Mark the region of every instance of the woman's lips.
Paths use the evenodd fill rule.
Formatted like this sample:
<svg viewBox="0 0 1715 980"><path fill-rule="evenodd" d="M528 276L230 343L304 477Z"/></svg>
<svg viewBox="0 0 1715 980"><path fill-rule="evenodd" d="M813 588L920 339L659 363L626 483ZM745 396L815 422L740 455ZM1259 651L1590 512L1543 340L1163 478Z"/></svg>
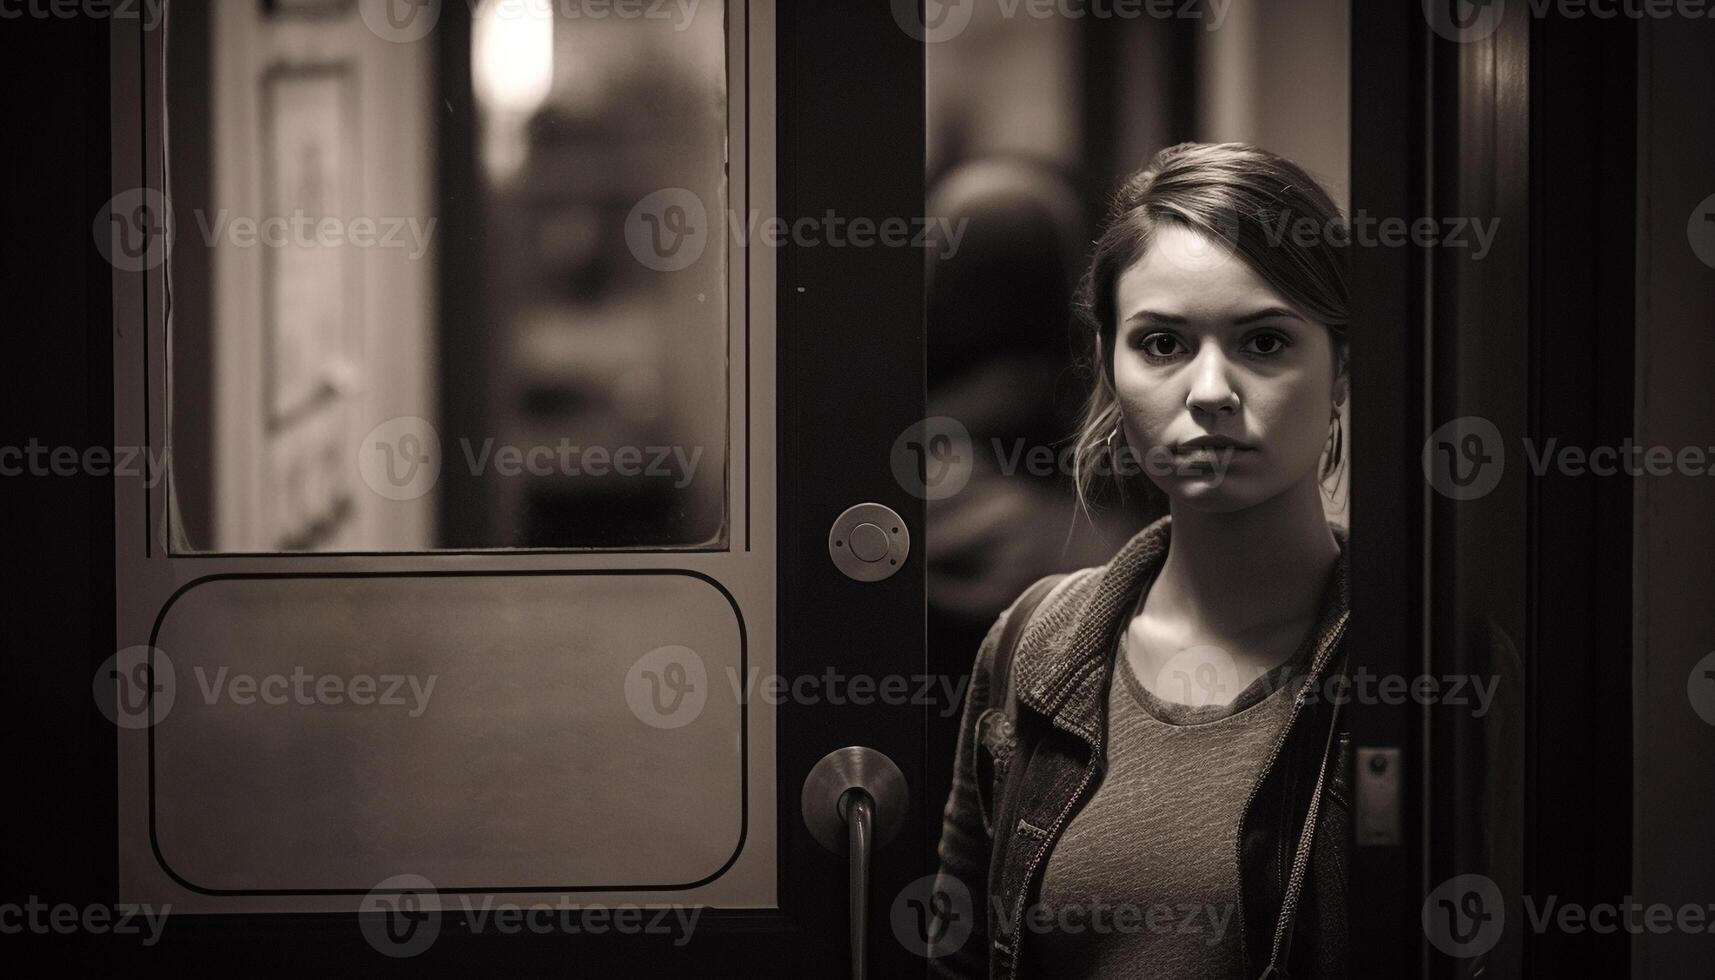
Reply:
<svg viewBox="0 0 1715 980"><path fill-rule="evenodd" d="M1181 445L1173 447L1173 453L1183 455L1212 454L1234 454L1255 451L1249 447L1233 444L1225 445Z"/></svg>
<svg viewBox="0 0 1715 980"><path fill-rule="evenodd" d="M1248 447L1228 445L1224 446L1184 446L1174 447L1173 456L1182 463L1191 465L1210 464L1226 465L1236 458L1254 451Z"/></svg>

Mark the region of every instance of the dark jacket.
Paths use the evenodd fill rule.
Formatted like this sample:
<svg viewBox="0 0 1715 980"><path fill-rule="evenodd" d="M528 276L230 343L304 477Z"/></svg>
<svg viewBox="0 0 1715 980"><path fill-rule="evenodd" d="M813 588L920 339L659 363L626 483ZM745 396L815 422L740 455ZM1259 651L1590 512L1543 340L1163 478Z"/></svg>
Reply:
<svg viewBox="0 0 1715 980"><path fill-rule="evenodd" d="M1073 814L1093 793L1105 769L1106 708L1116 640L1149 575L1166 557L1171 521L1165 516L1134 536L1107 564L1071 573L1043 599L1019 635L1010 674L1018 703L1016 725L1004 714L1005 693L991 689L994 650L1017 601L992 626L977 655L961 723L952 791L945 806L937 890L964 897L950 877L970 891L969 926L932 933L931 964L941 976L1011 978L1020 976L1023 911L1035 900L1049 853ZM1350 821L1350 741L1326 680L1345 669L1341 644L1348 616L1347 538L1342 528L1332 526L1342 553L1324 593L1308 670L1299 675L1293 712L1252 788L1240 826L1237 858L1241 893L1234 924L1243 939L1245 974L1343 978L1346 938L1346 863ZM1282 906L1295 865L1300 865L1301 891L1286 940L1277 935ZM1311 809L1316 812L1308 854L1297 853ZM1311 806L1319 776L1324 787L1317 806Z"/></svg>

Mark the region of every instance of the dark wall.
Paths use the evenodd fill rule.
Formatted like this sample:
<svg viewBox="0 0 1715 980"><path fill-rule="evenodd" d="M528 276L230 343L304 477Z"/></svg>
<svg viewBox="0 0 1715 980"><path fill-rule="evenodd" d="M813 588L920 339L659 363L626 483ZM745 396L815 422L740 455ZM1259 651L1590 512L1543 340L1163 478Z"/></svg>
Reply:
<svg viewBox="0 0 1715 980"><path fill-rule="evenodd" d="M1706 711L1715 681L1692 671L1715 647L1715 606L1710 600L1715 573L1715 478L1682 474L1637 480L1633 661L1631 665L1636 721L1633 749L1636 865L1634 887L1638 901L1707 907L1715 897L1715 733L1715 729L1688 704L1690 691L1700 687ZM1649 446L1715 447L1715 388L1709 377L1715 362L1715 271L1688 247L1688 225L1715 188L1715 119L1708 102L1715 85L1715 20L1646 22L1640 60L1645 110L1640 121L1640 213L1637 356L1639 401L1634 442ZM1633 942L1632 975L1653 978L1707 976L1715 956L1715 933L1643 933Z"/></svg>
<svg viewBox="0 0 1715 980"><path fill-rule="evenodd" d="M0 728L5 746L4 858L0 860L0 903L111 901L114 848L109 828L114 804L113 729L95 708L90 688L95 667L112 652L112 484L96 477L7 475L0 478L5 504L4 592L7 629L5 682L0 689ZM0 308L5 310L6 344L2 447L111 445L111 271L94 248L92 220L110 196L107 22L98 18L9 20L0 25L0 132L7 134L0 169L8 225L0 238ZM10 955L24 942L52 950L61 968L109 949L65 936L25 934L5 937Z"/></svg>

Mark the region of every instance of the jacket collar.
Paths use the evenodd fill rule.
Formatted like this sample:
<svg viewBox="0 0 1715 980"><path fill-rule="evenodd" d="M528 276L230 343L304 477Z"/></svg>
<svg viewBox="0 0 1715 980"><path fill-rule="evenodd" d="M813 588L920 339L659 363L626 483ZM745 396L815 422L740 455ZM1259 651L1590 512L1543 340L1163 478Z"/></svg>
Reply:
<svg viewBox="0 0 1715 980"><path fill-rule="evenodd" d="M1101 745L1106 694L1118 632L1135 605L1143 585L1165 560L1171 535L1171 515L1161 517L1131 538L1107 564L1072 574L1053 591L1023 630L1012 662L1019 701L1049 718L1054 724L1096 746ZM1316 683L1332 657L1349 612L1349 550L1346 530L1336 525L1329 525L1342 551L1324 595L1315 630L1315 646L1307 682Z"/></svg>

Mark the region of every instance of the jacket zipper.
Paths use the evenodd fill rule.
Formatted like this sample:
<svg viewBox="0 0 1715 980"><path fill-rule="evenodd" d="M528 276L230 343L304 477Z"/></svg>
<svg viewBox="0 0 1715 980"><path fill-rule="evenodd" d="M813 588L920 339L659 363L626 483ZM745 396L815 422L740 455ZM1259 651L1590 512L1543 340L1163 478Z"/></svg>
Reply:
<svg viewBox="0 0 1715 980"><path fill-rule="evenodd" d="M1307 870L1311 847L1307 845L1313 837L1315 826L1320 817L1321 797L1325 787L1331 751L1335 751L1334 730L1337 726L1339 713L1337 704L1330 722L1330 730L1323 752L1306 821L1290 871L1282 906L1275 931L1268 968L1285 969L1280 962L1285 938L1290 928L1302 890L1303 877Z"/></svg>
<svg viewBox="0 0 1715 980"><path fill-rule="evenodd" d="M1300 718L1305 702L1304 694L1302 689L1299 695L1295 697L1292 711L1280 735L1275 742L1248 794L1240 813L1240 832L1235 843L1234 864L1240 886L1240 898L1237 904L1237 917L1242 946L1246 935L1243 866L1243 832L1244 816L1249 813L1257 795L1276 762L1294 727ZM1343 616L1331 638L1319 647L1318 656L1324 650L1330 649L1342 639L1345 629L1345 619ZM1273 953L1278 953L1279 937L1277 930ZM1315 671L1310 677L1311 682L1320 677L1321 671ZM1294 854L1295 867L1301 855Z"/></svg>

